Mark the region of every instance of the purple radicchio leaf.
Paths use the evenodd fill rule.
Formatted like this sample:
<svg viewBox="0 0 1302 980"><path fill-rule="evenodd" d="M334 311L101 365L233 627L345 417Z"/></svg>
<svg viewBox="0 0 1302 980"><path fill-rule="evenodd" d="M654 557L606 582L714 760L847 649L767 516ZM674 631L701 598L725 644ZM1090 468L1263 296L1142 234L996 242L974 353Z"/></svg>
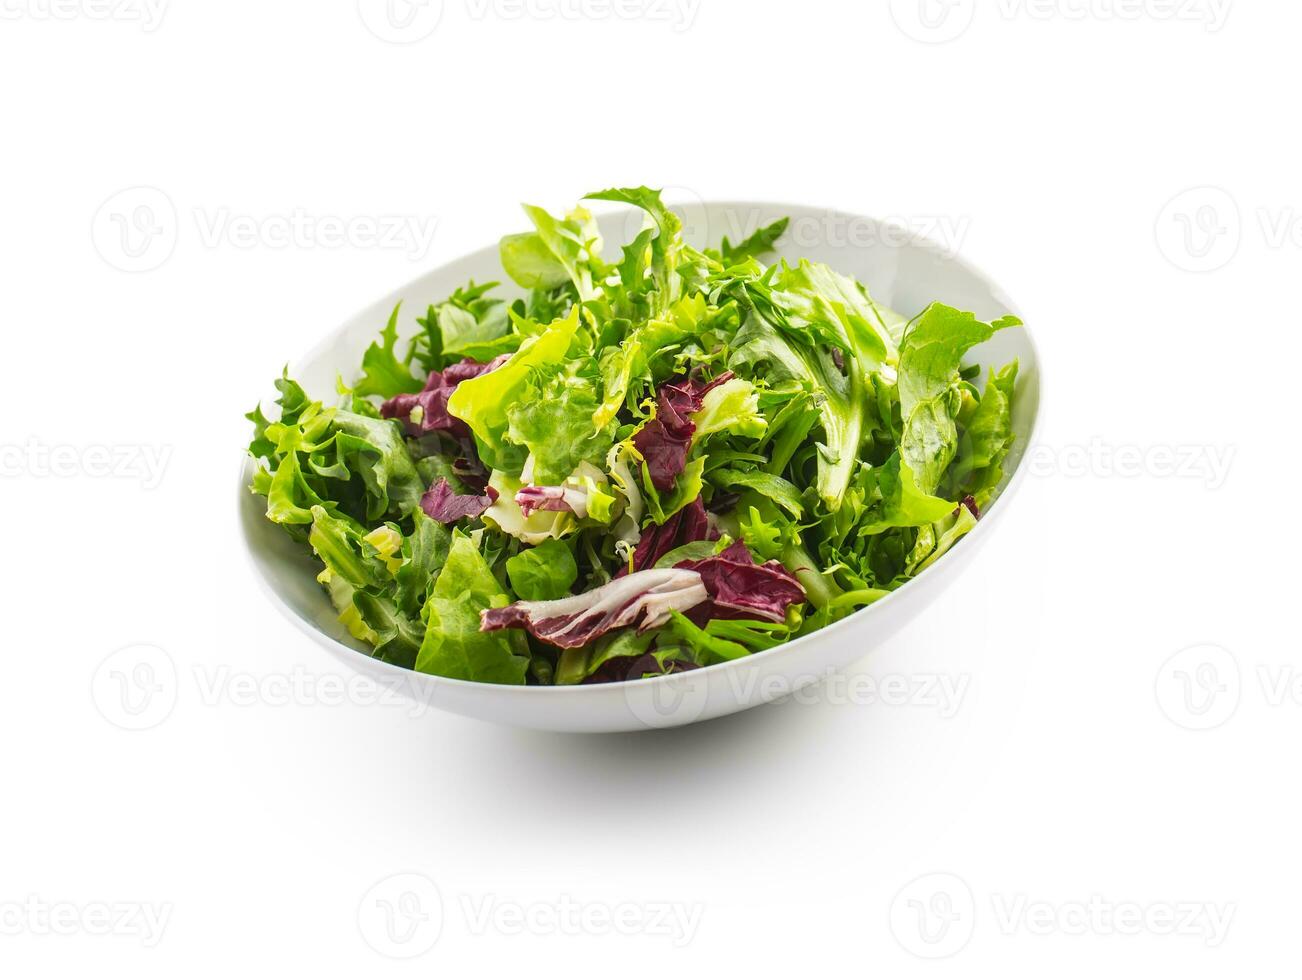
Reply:
<svg viewBox="0 0 1302 980"><path fill-rule="evenodd" d="M655 417L633 436L633 445L645 461L652 484L662 492L669 492L686 466L687 456L696 427L690 416L701 409L705 395L715 387L732 379L732 372L725 372L709 383L688 377L680 378L661 386L657 395L657 412Z"/></svg>
<svg viewBox="0 0 1302 980"><path fill-rule="evenodd" d="M609 660L581 683L586 684L600 684L642 679L647 676L661 676L699 669L699 665L687 660L677 659L665 659L663 666L654 654L648 653L638 656L615 657Z"/></svg>
<svg viewBox="0 0 1302 980"><path fill-rule="evenodd" d="M469 439L470 431L464 422L450 415L447 410L448 399L460 382L480 376L500 366L508 355L503 356L485 364L468 359L431 373L423 390L415 394L400 394L384 402L380 410L382 418L395 418L403 422L408 435L414 438L430 432L446 432L461 439Z"/></svg>
<svg viewBox="0 0 1302 980"><path fill-rule="evenodd" d="M694 618L715 619L765 619L775 622L783 622L788 605L805 601L805 593L796 578L777 561L757 565L744 543L739 540L717 555L703 559L680 562L675 568L694 570L699 573L710 597L709 606L696 610Z"/></svg>
<svg viewBox="0 0 1302 980"><path fill-rule="evenodd" d="M452 471L465 487L476 493L482 494L486 492L490 475L476 455L472 440L466 440L461 448L466 452L466 456L457 458L453 461Z"/></svg>
<svg viewBox="0 0 1302 980"><path fill-rule="evenodd" d="M536 511L569 512L582 519L587 517L588 492L586 488L562 486L538 486L530 485L522 488L516 493L515 500L526 519Z"/></svg>
<svg viewBox="0 0 1302 980"><path fill-rule="evenodd" d="M539 640L566 649L578 648L614 630L635 625L641 632L669 621L671 610L684 611L706 601L708 596L700 575L694 571L680 568L647 570L616 579L599 588L577 595L549 601L521 601L505 607L483 610L481 614L481 630L485 632L515 627L525 629Z"/></svg>
<svg viewBox="0 0 1302 980"><path fill-rule="evenodd" d="M652 567L666 554L678 547L697 541L718 538L717 532L712 531L702 500L698 498L674 514L662 525L652 527L643 532L633 553L632 565L634 573ZM626 574L626 570L620 570L619 576Z"/></svg>
<svg viewBox="0 0 1302 980"><path fill-rule="evenodd" d="M434 486L424 494L421 500L421 507L429 517L446 525L450 525L463 518L480 516L496 501L498 494L492 487L486 487L483 495L457 494L446 478L440 478Z"/></svg>

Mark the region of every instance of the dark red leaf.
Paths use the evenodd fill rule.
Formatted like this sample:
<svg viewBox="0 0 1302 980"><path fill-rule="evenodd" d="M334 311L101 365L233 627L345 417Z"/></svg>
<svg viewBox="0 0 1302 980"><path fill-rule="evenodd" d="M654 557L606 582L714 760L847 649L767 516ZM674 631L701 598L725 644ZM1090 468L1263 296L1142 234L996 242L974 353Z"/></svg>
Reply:
<svg viewBox="0 0 1302 980"><path fill-rule="evenodd" d="M649 653L640 656L616 657L607 661L583 682L583 684L600 684L642 679L647 676L661 676L699 669L699 665L687 660L677 659L665 659L663 667L653 654Z"/></svg>
<svg viewBox="0 0 1302 980"><path fill-rule="evenodd" d="M633 572L651 568L666 554L678 547L693 542L718 537L710 530L709 521L702 500L698 498L673 515L662 525L652 527L644 531L633 553ZM620 576L626 572L621 569Z"/></svg>
<svg viewBox="0 0 1302 980"><path fill-rule="evenodd" d="M447 410L448 399L459 383L489 372L502 364L508 355L504 355L486 364L466 359L441 371L431 372L424 389L418 394L400 394L384 402L380 410L382 418L395 418L403 421L408 435L415 437L435 431L447 432L460 438L469 438L470 430L462 421L450 415ZM421 409L416 422L410 417L416 408Z"/></svg>
<svg viewBox="0 0 1302 980"><path fill-rule="evenodd" d="M708 619L747 619L760 618L782 623L789 604L805 601L806 595L796 578L775 560L762 565L757 564L743 542L737 541L720 554L708 558L681 562L674 567L698 571L710 597L710 606L696 611L696 616Z"/></svg>
<svg viewBox="0 0 1302 980"><path fill-rule="evenodd" d="M731 379L735 375L726 371L710 382L703 382L695 378L683 377L662 386L657 395L657 415L633 436L633 444L645 461L652 484L662 492L670 491L685 467L695 427L689 415L700 410L705 396L713 388Z"/></svg>
<svg viewBox="0 0 1302 980"><path fill-rule="evenodd" d="M463 518L481 516L494 502L499 494L492 488L487 486L483 495L456 494L446 478L440 478L436 484L422 496L421 507L428 516L441 523L450 525Z"/></svg>

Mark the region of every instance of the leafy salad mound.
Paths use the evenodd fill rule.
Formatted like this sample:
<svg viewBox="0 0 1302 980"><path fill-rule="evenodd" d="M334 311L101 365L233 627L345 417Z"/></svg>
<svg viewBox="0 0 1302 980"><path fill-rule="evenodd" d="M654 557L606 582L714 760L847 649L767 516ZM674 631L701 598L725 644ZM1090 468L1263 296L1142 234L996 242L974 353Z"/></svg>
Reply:
<svg viewBox="0 0 1302 980"><path fill-rule="evenodd" d="M973 315L935 303L910 320L875 302L860 283L820 263L763 263L785 230L785 220L703 252L683 242L680 222L651 188L610 189L588 196L645 210L644 228L607 263L596 222L582 206L562 218L526 206L534 230L501 240L503 271L528 294L509 303L492 295L497 283L468 284L428 310L413 339L398 350L398 309L365 354L352 387L340 380L336 405L313 400L287 375L278 380L278 420L253 410L254 491L267 499L266 515L321 560L319 578L347 630L381 660L438 676L502 684L572 684L635 679L731 661L809 633L874 602L930 566L974 526L999 485L1011 444L1016 362L991 372L980 388L978 369L960 366L966 351L1019 320L978 321Z"/></svg>

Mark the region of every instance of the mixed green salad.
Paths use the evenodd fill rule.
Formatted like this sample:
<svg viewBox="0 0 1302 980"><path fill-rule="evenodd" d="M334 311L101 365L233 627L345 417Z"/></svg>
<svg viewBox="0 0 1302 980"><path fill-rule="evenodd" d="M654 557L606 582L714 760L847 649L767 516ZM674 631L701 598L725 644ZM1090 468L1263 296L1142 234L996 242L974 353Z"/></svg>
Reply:
<svg viewBox="0 0 1302 980"><path fill-rule="evenodd" d="M635 679L731 661L817 630L881 598L930 566L975 525L998 487L1011 444L1016 362L981 375L961 362L967 350L1020 321L1010 316L989 324L937 302L910 319L875 302L859 282L815 261L765 263L788 223L780 220L735 243L699 250L683 241L680 221L650 188L609 189L588 197L642 208L644 225L615 261L605 261L597 223L582 206L561 217L526 206L533 229L501 240L501 266L526 295L511 302L493 295L498 283L469 283L426 311L412 340L398 345L398 308L331 405L313 399L287 375L278 380L277 420L253 410L254 492L267 498L266 514L321 561L319 578L349 632L382 660L436 676L503 684L567 685Z"/></svg>

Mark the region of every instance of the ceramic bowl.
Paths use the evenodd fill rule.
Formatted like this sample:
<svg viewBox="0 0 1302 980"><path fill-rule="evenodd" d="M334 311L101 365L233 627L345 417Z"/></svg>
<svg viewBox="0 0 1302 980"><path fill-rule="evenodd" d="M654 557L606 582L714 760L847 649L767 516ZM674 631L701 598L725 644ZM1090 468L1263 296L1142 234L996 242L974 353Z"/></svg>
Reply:
<svg viewBox="0 0 1302 980"><path fill-rule="evenodd" d="M239 518L255 569L278 607L305 635L353 669L432 707L505 725L552 731L594 733L666 728L716 718L788 695L860 660L926 608L959 574L999 525L1024 475L1023 452L1033 443L1040 405L1040 362L1029 328L1004 330L969 354L970 362L998 366L1016 358L1020 361L1013 422L1017 439L1000 493L974 529L929 569L887 597L823 630L750 657L682 674L614 684L565 687L503 686L430 677L374 660L343 628L316 577L318 562L264 517L265 502L248 491L253 466L245 462L238 487ZM717 243L723 234L736 241L760 226L787 215L792 220L776 254L791 260L803 257L825 263L864 282L875 299L910 317L937 300L988 320L1010 312L1026 318L995 282L949 250L883 221L830 209L791 204L698 201L673 208L684 219L684 235L696 247ZM291 375L318 397L333 392L337 374L354 377L363 353L401 299L406 331L415 331L414 315L468 281L503 280L495 243L431 271L351 317L291 366ZM598 218L611 253L639 230L641 211L612 211Z"/></svg>

